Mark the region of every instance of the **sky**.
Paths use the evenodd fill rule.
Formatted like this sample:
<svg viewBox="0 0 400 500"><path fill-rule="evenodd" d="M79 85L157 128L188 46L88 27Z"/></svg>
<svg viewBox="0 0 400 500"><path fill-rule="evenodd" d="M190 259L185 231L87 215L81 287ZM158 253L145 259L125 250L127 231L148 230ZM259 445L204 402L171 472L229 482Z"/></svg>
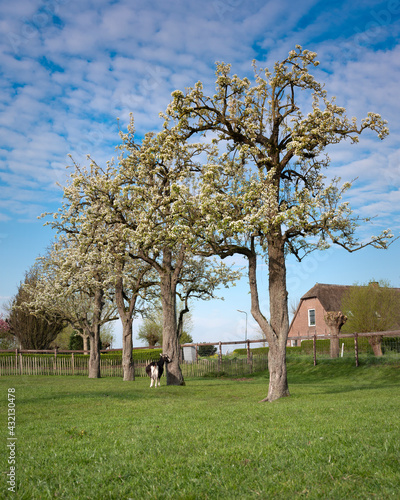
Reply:
<svg viewBox="0 0 400 500"><path fill-rule="evenodd" d="M342 143L328 150L332 161L327 177L340 176L343 181L355 181L345 198L360 217L373 217L371 224L361 226L358 233L361 241L389 227L396 236L400 236L400 101L398 94L400 75L400 0L374 1L369 0L337 1L300 0L296 1L194 0L147 1L131 0L18 0L9 3L2 0L0 6L0 304L10 301L25 273L50 244L54 234L38 215L56 211L62 202L62 186L67 182L71 155L76 163L85 164L88 153L100 164L116 156L115 147L119 142L118 127L125 128L132 112L138 135L161 129L159 113L165 110L174 90L192 86L200 79L211 93L215 79L215 62L231 63L233 73L252 78L252 60L261 68L272 68L275 61L283 60L297 44L317 53L320 65L313 73L324 84L329 97L336 96L337 104L346 107L348 116L362 119L372 110L388 121L390 136L381 142L372 132L363 134L358 145ZM312 254L300 264L289 257L287 262L289 302L292 306L316 283L351 284L383 279L400 288L400 239L384 250L369 248L350 254L339 247ZM197 342L235 341L244 339L247 319L247 338L260 338L250 314L250 299L246 275L236 286L219 291L224 300L193 303L193 339ZM259 263L259 282L262 308L268 317L268 278L265 265ZM121 346L121 328L115 324L116 348ZM135 332L141 320L135 320ZM246 264L235 259L236 265Z"/></svg>

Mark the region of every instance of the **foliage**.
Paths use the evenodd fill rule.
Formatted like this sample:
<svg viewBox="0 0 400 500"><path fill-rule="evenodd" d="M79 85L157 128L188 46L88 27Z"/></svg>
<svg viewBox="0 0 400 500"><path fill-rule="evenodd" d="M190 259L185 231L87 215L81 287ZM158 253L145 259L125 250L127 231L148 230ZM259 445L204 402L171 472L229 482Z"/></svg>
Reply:
<svg viewBox="0 0 400 500"><path fill-rule="evenodd" d="M201 356L206 357L213 356L217 351L217 347L216 347L212 345L201 345L201 343L198 347L198 355Z"/></svg>
<svg viewBox="0 0 400 500"><path fill-rule="evenodd" d="M71 335L73 331L73 329L71 325L67 325L58 335L55 340L51 343L50 347L53 348L57 347L57 349L64 350L68 350L69 348L69 344Z"/></svg>
<svg viewBox="0 0 400 500"><path fill-rule="evenodd" d="M65 326L65 320L63 316L52 310L46 310L40 315L34 314L30 306L31 302L36 299L39 292L39 288L41 268L39 264L34 265L26 272L24 282L20 283L16 294L12 301L9 318L10 331L18 340L21 345L22 349L48 349L57 336Z"/></svg>
<svg viewBox="0 0 400 500"><path fill-rule="evenodd" d="M156 308L149 317L145 317L139 327L137 335L137 338L146 342L148 346L162 345L162 336L163 326L162 309Z"/></svg>
<svg viewBox="0 0 400 500"><path fill-rule="evenodd" d="M10 326L7 320L6 321L1 313L0 315L0 349L11 349L15 347L16 347L16 340L14 336L10 333Z"/></svg>
<svg viewBox="0 0 400 500"><path fill-rule="evenodd" d="M7 332L9 329L9 325L7 321L4 318L2 314L0 314L0 332L3 333Z"/></svg>
<svg viewBox="0 0 400 500"><path fill-rule="evenodd" d="M180 344L189 344L193 343L193 339L191 335L185 330L184 330L181 335L179 339Z"/></svg>
<svg viewBox="0 0 400 500"><path fill-rule="evenodd" d="M342 332L354 333L387 331L400 328L400 290L392 288L388 282L382 280L378 282L372 281L366 284L353 286L342 298L342 310L348 317L346 324L342 328Z"/></svg>
<svg viewBox="0 0 400 500"><path fill-rule="evenodd" d="M138 329L137 338L146 342L148 346L163 345L163 314L162 307L159 301L157 301L149 307L143 320ZM192 343L193 341L190 331L193 327L191 320L191 313L187 312L183 317L182 322L182 328L183 330L179 338L179 344Z"/></svg>
<svg viewBox="0 0 400 500"><path fill-rule="evenodd" d="M316 339L316 349L318 354L330 354L330 339ZM359 353L372 353L372 350L367 338L365 337L358 337L358 347ZM313 351L313 340L302 340L301 343L301 353L304 354L312 355ZM354 338L339 338L340 346L344 343L345 351L354 351Z"/></svg>
<svg viewBox="0 0 400 500"><path fill-rule="evenodd" d="M73 331L70 335L68 350L83 350L84 347L83 342L83 338L80 334L79 336L76 331Z"/></svg>
<svg viewBox="0 0 400 500"><path fill-rule="evenodd" d="M382 349L384 353L387 352L391 351L395 352L400 353L400 337L383 337L382 342Z"/></svg>
<svg viewBox="0 0 400 500"><path fill-rule="evenodd" d="M260 348L256 348L250 349L250 350L253 355L263 355L268 354L268 347L258 347ZM247 349L245 348L238 348L233 351L234 354L241 355L247 355Z"/></svg>

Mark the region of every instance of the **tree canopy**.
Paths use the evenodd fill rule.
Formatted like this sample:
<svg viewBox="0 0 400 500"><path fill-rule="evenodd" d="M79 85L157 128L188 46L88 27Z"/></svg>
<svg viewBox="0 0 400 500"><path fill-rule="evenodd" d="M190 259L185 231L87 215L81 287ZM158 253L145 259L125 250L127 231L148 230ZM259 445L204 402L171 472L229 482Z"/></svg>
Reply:
<svg viewBox="0 0 400 500"><path fill-rule="evenodd" d="M9 318L9 331L17 339L20 344L22 349L30 349L34 350L49 349L51 343L63 329L66 324L64 316L59 314L54 310L48 309L41 314L37 314L33 312L29 305L36 297L39 292L39 276L41 272L41 266L37 263L26 272L24 281L20 283L16 294L11 303Z"/></svg>

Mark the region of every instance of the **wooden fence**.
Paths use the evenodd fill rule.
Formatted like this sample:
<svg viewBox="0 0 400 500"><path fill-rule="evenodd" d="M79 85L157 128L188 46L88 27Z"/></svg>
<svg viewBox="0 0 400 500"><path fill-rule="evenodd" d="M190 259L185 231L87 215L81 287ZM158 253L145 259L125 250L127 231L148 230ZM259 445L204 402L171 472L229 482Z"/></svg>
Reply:
<svg viewBox="0 0 400 500"><path fill-rule="evenodd" d="M0 376L13 375L77 375L88 376L88 358L80 358L75 356L63 357L24 356L21 352L16 356L0 356ZM184 377L198 377L223 375L232 376L242 376L267 369L267 355L263 356L251 356L250 360L245 358L237 359L220 358L200 359L196 362L182 362L180 366ZM101 359L100 373L102 377L122 377L122 364L121 359ZM145 368L150 361L135 362L135 377L147 377Z"/></svg>
<svg viewBox="0 0 400 500"><path fill-rule="evenodd" d="M194 346L196 350L196 360L192 362L182 361L181 366L183 377L197 377L222 375L233 376L242 376L262 371L267 369L267 355L253 355L249 344L266 342L262 340L254 340L193 344L187 344L183 346ZM0 376L11 375L77 375L88 376L88 370L89 357L76 356L84 351L30 351L17 349L13 351L0 351L9 354L0 356ZM346 346L346 356L354 356L356 366L359 366L360 341L376 335L395 340L393 349L389 352L400 360L400 348L399 343L400 331L388 331L357 334L340 334L338 339L353 339L354 343L353 347ZM100 363L101 377L122 377L122 360L118 357L108 357L102 356ZM330 336L313 334L315 335L297 337L289 339L300 341L307 340L312 341L312 348L302 354L313 359L314 365L317 364L317 358L326 356L326 352L318 352L317 348L318 340L328 340ZM230 359L222 355L222 346L245 344L247 356L243 358ZM213 345L219 346L218 356L214 358L200 359L198 355L198 346ZM135 377L146 377L145 368L150 361L135 361ZM298 355L301 355L296 348L288 348L288 352ZM35 352L42 355L35 356ZM46 353L52 355L42 356Z"/></svg>

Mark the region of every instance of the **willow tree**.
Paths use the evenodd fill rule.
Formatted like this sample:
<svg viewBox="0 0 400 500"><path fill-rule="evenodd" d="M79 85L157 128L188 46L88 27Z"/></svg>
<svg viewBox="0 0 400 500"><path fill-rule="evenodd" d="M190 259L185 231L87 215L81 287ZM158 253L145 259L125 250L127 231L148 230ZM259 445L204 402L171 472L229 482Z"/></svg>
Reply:
<svg viewBox="0 0 400 500"><path fill-rule="evenodd" d="M343 295L341 307L343 312L347 315L348 319L346 324L343 328L343 333L364 333L381 332L398 329L400 325L400 289L390 287L389 283L383 280L377 282L373 281L360 285L354 285ZM368 337L368 341L371 346L375 356L382 356L382 335L377 334Z"/></svg>
<svg viewBox="0 0 400 500"><path fill-rule="evenodd" d="M340 187L338 178L329 183L322 173L330 164L324 149L347 139L356 144L361 133L368 129L377 133L382 140L388 133L386 122L377 114L371 113L358 125L356 119L347 119L345 108L337 106L334 99L329 100L323 86L311 74L310 69L318 65L316 54L296 46L282 62L277 62L272 71L255 69L255 82L231 74L229 64L217 64L215 94L210 96L205 93L201 82L184 91L176 90L164 116L166 129L186 143L200 137L203 144L208 142L215 147L202 171L198 213L192 222L192 229L204 238L203 251L226 257L235 254L243 254L248 260L248 269L251 297L251 311L269 343L269 365L270 377L268 394L264 401L272 401L289 394L286 367L286 345L289 327L285 261L288 253L293 253L299 261L314 249L325 249L334 242L351 252L369 245L379 248L385 248L391 235L388 230L366 243L357 239L356 228L364 220L354 215L348 204L342 201L342 195L350 186L349 182ZM269 274L269 320L260 308L256 275L257 255L267 259Z"/></svg>

